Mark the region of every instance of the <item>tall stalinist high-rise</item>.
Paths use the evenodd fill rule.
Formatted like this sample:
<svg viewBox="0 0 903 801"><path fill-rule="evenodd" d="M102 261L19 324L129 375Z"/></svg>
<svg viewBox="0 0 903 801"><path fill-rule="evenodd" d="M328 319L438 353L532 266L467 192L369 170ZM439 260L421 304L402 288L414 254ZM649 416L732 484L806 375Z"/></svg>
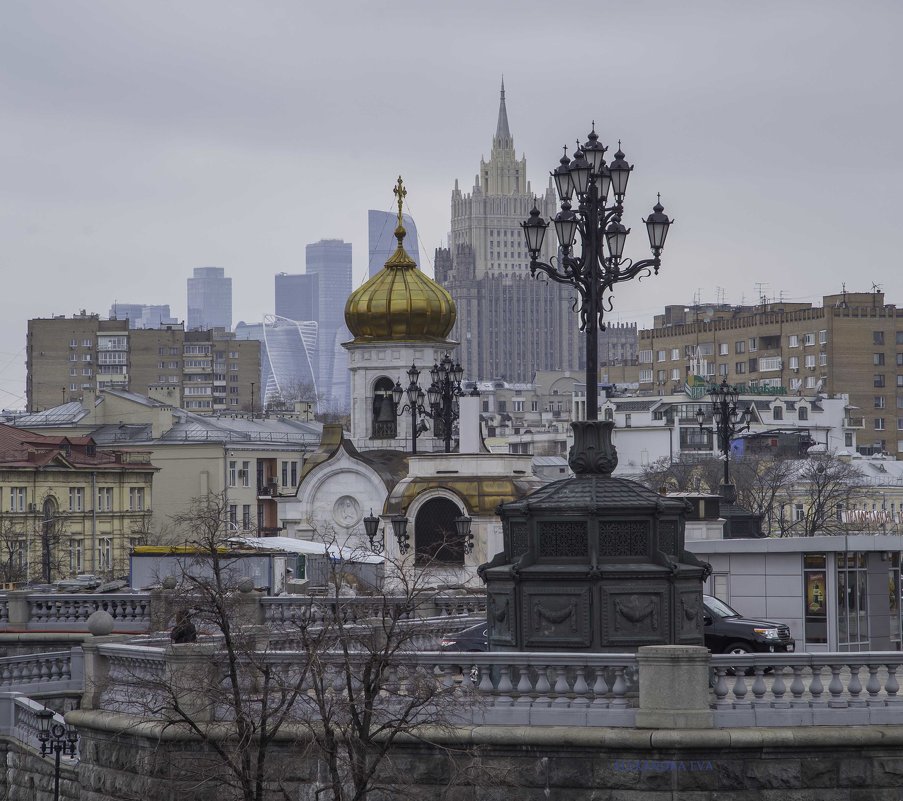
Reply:
<svg viewBox="0 0 903 801"><path fill-rule="evenodd" d="M568 286L529 276L529 258L520 224L527 219L535 201L527 178L526 158L517 159L509 126L502 82L498 119L489 161L482 160L471 194L463 194L456 181L451 200L451 227L447 248L436 249L435 278L451 293L457 305L458 317L451 338L460 341L459 357L467 378L530 382L537 370L578 370L583 360L582 341L572 309L574 290ZM556 214L556 198L551 178L547 190L535 200L544 217ZM547 236L543 261L555 255L554 236Z"/></svg>

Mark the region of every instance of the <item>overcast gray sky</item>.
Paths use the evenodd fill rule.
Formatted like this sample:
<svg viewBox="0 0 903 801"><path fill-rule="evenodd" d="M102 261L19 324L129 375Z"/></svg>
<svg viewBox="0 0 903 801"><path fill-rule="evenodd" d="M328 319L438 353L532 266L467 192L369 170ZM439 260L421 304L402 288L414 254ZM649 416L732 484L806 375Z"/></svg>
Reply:
<svg viewBox="0 0 903 801"><path fill-rule="evenodd" d="M564 144L584 139L593 118L605 143L621 140L634 169L626 205L626 221L633 229L628 256L648 254L642 218L660 190L667 210L675 219L660 277L618 289L612 318L646 324L664 303L754 300L760 281L767 296L818 301L826 293L883 286L889 302L903 303L896 249L900 237L901 107L898 40L903 26L903 3L897 0L630 1L556 5L543 0L512 2L302 2L5 0L0 7L0 262L4 276L0 313L0 406L23 406L26 319L87 309L106 315L112 302L169 303L178 318L186 316L186 279L194 266L221 265L233 279L234 320L256 320L273 309L273 274L303 271L305 243L336 236L354 243L355 285L363 281L367 262L366 211L392 208L392 183L402 173L409 188L408 206L418 225L425 270L431 274L433 250L447 239L450 192L456 177L469 192L482 155L488 156L497 113L499 80L504 73L511 129L535 189L543 188Z"/></svg>

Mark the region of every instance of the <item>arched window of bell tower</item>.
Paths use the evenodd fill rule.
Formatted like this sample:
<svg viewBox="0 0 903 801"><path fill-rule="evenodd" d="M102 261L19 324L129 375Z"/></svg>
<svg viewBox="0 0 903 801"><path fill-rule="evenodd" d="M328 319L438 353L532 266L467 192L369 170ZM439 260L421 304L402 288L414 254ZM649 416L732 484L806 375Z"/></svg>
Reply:
<svg viewBox="0 0 903 801"><path fill-rule="evenodd" d="M383 376L377 380L374 386L372 405L372 439L395 439L397 435L397 418L392 395L394 383L390 378Z"/></svg>

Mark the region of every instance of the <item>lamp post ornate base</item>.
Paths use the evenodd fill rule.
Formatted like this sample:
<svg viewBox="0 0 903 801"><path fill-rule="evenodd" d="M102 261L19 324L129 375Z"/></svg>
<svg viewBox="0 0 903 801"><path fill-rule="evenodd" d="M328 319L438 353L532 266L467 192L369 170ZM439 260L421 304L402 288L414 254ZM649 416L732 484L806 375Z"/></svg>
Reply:
<svg viewBox="0 0 903 801"><path fill-rule="evenodd" d="M488 591L489 642L491 650L624 652L646 645L699 645L703 644L702 585L711 568L683 549L687 501L664 497L636 482L611 476L618 457L610 439L613 425L609 420L573 423L575 442L569 459L576 476L552 483L517 501L501 505L498 511L503 523L504 550L479 569Z"/></svg>

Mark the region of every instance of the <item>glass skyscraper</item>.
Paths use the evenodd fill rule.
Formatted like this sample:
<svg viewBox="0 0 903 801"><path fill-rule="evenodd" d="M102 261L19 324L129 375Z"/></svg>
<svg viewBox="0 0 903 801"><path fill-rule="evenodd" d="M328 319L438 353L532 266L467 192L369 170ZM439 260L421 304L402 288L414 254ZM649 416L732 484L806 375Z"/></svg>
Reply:
<svg viewBox="0 0 903 801"><path fill-rule="evenodd" d="M397 242L394 233L397 222L397 214L392 212L368 210L368 277L372 277L380 271L396 248ZM422 268L419 256L418 237L416 226L412 218L408 214L403 214L403 224L406 231L406 235L404 243L405 249L415 262Z"/></svg>
<svg viewBox="0 0 903 801"><path fill-rule="evenodd" d="M205 330L220 327L231 330L232 326L232 279L225 276L223 267L196 267L193 272L193 276L187 279L187 299L188 303L187 326L189 330L201 329Z"/></svg>

